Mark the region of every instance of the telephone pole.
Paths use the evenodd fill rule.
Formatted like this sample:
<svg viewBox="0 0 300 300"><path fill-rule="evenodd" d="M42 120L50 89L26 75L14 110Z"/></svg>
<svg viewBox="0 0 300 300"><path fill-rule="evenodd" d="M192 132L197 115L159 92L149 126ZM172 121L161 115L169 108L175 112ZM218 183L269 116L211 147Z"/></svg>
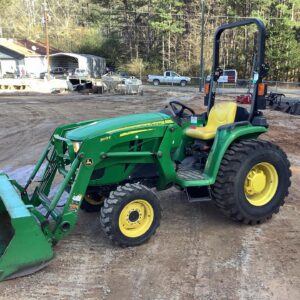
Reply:
<svg viewBox="0 0 300 300"><path fill-rule="evenodd" d="M45 37L46 51L47 69L47 79L50 80L50 60L49 53L50 55L49 46L49 42L48 25L48 10L46 0L44 0L43 7L43 21L45 29Z"/></svg>

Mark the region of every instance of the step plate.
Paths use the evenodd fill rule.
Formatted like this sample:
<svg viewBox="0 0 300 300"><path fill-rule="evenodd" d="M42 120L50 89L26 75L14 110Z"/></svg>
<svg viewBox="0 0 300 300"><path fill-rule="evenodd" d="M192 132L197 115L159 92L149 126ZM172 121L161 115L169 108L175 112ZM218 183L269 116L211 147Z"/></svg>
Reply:
<svg viewBox="0 0 300 300"><path fill-rule="evenodd" d="M186 180L201 180L205 179L205 178L202 172L199 170L192 168L193 169L188 169L180 168L177 172L177 176L179 179Z"/></svg>

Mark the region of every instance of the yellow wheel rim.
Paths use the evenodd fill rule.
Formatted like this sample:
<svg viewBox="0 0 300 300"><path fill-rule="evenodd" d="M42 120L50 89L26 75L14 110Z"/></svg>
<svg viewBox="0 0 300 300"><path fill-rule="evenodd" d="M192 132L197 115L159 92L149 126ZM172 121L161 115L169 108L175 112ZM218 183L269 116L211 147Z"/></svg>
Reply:
<svg viewBox="0 0 300 300"><path fill-rule="evenodd" d="M147 232L152 224L154 219L154 213L153 209L151 205L148 201L140 199L132 201L125 206L122 210L119 217L119 227L121 232L126 236L131 238L135 238L141 236Z"/></svg>
<svg viewBox="0 0 300 300"><path fill-rule="evenodd" d="M86 201L88 203L92 205L99 205L103 202L105 198L104 197L99 195L100 196L96 198L88 194L86 194L84 198Z"/></svg>
<svg viewBox="0 0 300 300"><path fill-rule="evenodd" d="M269 163L263 162L255 165L249 172L246 177L244 185L244 189L245 195L250 204L257 206L262 206L270 202L274 196L277 190L278 186L278 175L276 170L274 166Z"/></svg>

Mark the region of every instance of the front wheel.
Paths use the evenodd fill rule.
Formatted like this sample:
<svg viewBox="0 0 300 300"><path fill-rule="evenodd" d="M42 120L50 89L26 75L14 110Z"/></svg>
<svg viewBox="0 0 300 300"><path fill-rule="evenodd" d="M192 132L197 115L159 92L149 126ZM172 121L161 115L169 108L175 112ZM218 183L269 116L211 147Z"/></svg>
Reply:
<svg viewBox="0 0 300 300"><path fill-rule="evenodd" d="M154 234L160 223L161 211L158 199L156 195L151 190L145 186L137 183L138 184L127 184L123 186L119 186L115 191L111 192L109 197L104 201L104 205L101 209L100 221L103 229L111 240L115 243L121 246L135 246L141 244L150 238Z"/></svg>
<svg viewBox="0 0 300 300"><path fill-rule="evenodd" d="M81 205L81 209L86 211L87 212L99 212L101 208L103 205L105 197L102 195L98 193L94 192L90 192L85 195Z"/></svg>
<svg viewBox="0 0 300 300"><path fill-rule="evenodd" d="M290 178L291 177L290 164L285 153L277 146L267 141L259 140L243 140L236 143L232 144L223 157L215 184L212 187L212 196L214 201L224 214L234 220L248 224L256 224L261 223L271 218L273 214L278 212L280 207L284 204L284 199L288 194L288 189L291 183Z"/></svg>

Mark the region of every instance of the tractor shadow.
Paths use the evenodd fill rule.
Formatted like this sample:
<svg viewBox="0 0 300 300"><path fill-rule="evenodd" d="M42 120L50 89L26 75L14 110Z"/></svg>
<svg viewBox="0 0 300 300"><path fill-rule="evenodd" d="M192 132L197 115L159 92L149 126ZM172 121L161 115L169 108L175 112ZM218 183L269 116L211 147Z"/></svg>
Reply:
<svg viewBox="0 0 300 300"><path fill-rule="evenodd" d="M222 214L212 201L200 202L188 202L186 195L182 192L172 189L172 190L160 192L158 195L161 201L162 213L162 224L167 221L172 220L181 221L184 223L188 224L192 222L194 226L199 226L199 231L203 226L204 224L217 228L227 226L240 228L241 224L234 222Z"/></svg>

